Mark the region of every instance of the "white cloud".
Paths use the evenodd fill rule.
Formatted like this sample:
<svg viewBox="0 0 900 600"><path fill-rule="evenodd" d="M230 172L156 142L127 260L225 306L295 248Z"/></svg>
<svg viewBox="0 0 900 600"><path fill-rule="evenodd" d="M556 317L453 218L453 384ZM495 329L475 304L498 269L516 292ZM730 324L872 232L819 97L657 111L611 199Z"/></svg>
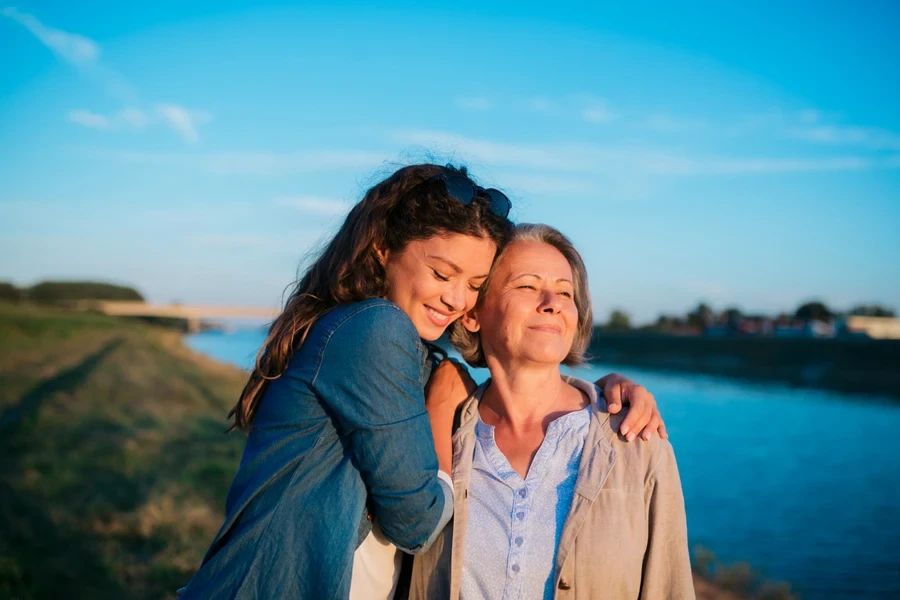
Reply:
<svg viewBox="0 0 900 600"><path fill-rule="evenodd" d="M98 60L100 53L100 46L89 38L76 34L52 28L45 25L32 15L23 13L12 7L0 9L1 14L18 22L29 30L38 40L55 53L71 64L78 66L82 66L94 63Z"/></svg>
<svg viewBox="0 0 900 600"><path fill-rule="evenodd" d="M68 121L90 128L110 130L110 131L128 129L135 131L142 131L149 124L149 117L141 110L133 107L124 109L116 113L107 115L84 109L71 109L67 115Z"/></svg>
<svg viewBox="0 0 900 600"><path fill-rule="evenodd" d="M270 152L200 153L190 152L175 153L135 151L113 151L95 148L80 149L83 154L102 159L108 159L127 164L154 165L178 168L184 167L222 175L274 175L339 170L352 170L356 171L376 168L384 164L387 153L352 150L314 150L282 153Z"/></svg>
<svg viewBox="0 0 900 600"><path fill-rule="evenodd" d="M556 104L550 99L543 97L534 97L527 99L525 105L527 110L531 112L542 114L553 114L556 110Z"/></svg>
<svg viewBox="0 0 900 600"><path fill-rule="evenodd" d="M304 196L285 196L277 197L272 201L279 206L289 208L296 209L304 212L328 216L345 215L352 206L348 203L338 199L315 196Z"/></svg>
<svg viewBox="0 0 900 600"><path fill-rule="evenodd" d="M99 60L101 52L99 44L84 36L52 28L44 24L32 15L23 13L12 7L0 8L0 14L18 22L26 28L42 43L65 61L81 70L92 80L105 88L110 96L121 102L132 104L139 103L138 94L131 85L119 74L103 65ZM70 111L68 117L70 121L86 127L111 130L126 129L140 131L146 128L151 120L143 109L131 106L124 108L111 116L88 110L80 109ZM188 143L196 143L199 139L199 126L211 120L208 112L194 110L190 111L176 104L159 104L156 110L157 116Z"/></svg>
<svg viewBox="0 0 900 600"><path fill-rule="evenodd" d="M104 115L87 110L79 109L69 111L67 117L69 121L86 127L100 129L107 129L110 125L109 119Z"/></svg>
<svg viewBox="0 0 900 600"><path fill-rule="evenodd" d="M589 98L586 102L581 111L581 115L584 120L594 123L603 123L613 121L619 117L610 110L606 101L598 98Z"/></svg>
<svg viewBox="0 0 900 600"><path fill-rule="evenodd" d="M661 113L654 113L648 116L643 124L651 130L663 133L670 133L675 134L701 130L707 128L707 123L702 120L672 116L671 114L663 112Z"/></svg>
<svg viewBox="0 0 900 600"><path fill-rule="evenodd" d="M423 145L462 154L461 158L473 161L483 161L497 166L546 171L579 172L608 175L612 177L725 175L863 170L868 169L898 168L899 157L893 156L880 158L850 155L835 157L748 157L688 156L683 153L665 149L634 146L603 146L594 144L552 143L509 143L473 138L446 132L422 130L395 131L394 139L406 143Z"/></svg>
<svg viewBox="0 0 900 600"><path fill-rule="evenodd" d="M457 97L454 101L457 107L471 111L487 111L492 107L493 103L489 98L481 97Z"/></svg>
<svg viewBox="0 0 900 600"><path fill-rule="evenodd" d="M206 123L211 119L211 115L205 111L192 111L178 105L172 104L161 104L157 106L157 112L168 125L172 129L181 136L183 140L189 143L197 143L199 140L199 125Z"/></svg>
<svg viewBox="0 0 900 600"><path fill-rule="evenodd" d="M900 150L900 134L883 129L853 126L840 126L818 125L811 127L798 129L793 132L794 137L813 142L834 145L859 145L878 150Z"/></svg>
<svg viewBox="0 0 900 600"><path fill-rule="evenodd" d="M142 110L135 108L127 108L119 112L119 118L133 128L138 130L142 130L148 125L148 117Z"/></svg>
<svg viewBox="0 0 900 600"><path fill-rule="evenodd" d="M799 119L802 123L811 124L818 123L821 119L821 112L816 110L810 109L801 111L798 115Z"/></svg>

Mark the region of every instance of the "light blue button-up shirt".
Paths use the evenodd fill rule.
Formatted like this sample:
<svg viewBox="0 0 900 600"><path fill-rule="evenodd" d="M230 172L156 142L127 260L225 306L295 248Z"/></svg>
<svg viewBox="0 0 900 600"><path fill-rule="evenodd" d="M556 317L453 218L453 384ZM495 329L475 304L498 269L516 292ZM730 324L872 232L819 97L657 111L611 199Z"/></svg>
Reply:
<svg viewBox="0 0 900 600"><path fill-rule="evenodd" d="M472 474L468 497L469 511L461 586L461 600L497 599L510 600L552 599L554 595L554 575L556 555L564 525L573 500L581 456L590 423L591 413L589 407L567 414L551 422L524 480L511 466L495 442L494 427L486 424L478 416Z"/></svg>

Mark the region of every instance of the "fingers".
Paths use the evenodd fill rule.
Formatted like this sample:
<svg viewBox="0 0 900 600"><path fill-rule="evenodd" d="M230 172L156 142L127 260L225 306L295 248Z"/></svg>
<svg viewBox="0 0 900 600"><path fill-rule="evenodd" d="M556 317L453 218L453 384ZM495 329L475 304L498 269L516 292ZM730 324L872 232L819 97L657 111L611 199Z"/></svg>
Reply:
<svg viewBox="0 0 900 600"><path fill-rule="evenodd" d="M659 426L658 431L659 434L662 439L668 439L668 436L664 421L661 421Z"/></svg>
<svg viewBox="0 0 900 600"><path fill-rule="evenodd" d="M607 409L610 414L617 414L622 409L622 395L621 386L618 383L609 385L602 391L607 404Z"/></svg>
<svg viewBox="0 0 900 600"><path fill-rule="evenodd" d="M641 438L646 441L649 441L652 437L663 425L661 417L658 411L653 411L651 418L647 425L643 429L641 433ZM664 436L660 435L661 439Z"/></svg>
<svg viewBox="0 0 900 600"><path fill-rule="evenodd" d="M652 395L642 386L632 385L626 391L627 396L626 400L630 401L630 408L627 416L620 429L620 433L625 436L628 441L634 440L643 430L651 420L655 407L655 400Z"/></svg>

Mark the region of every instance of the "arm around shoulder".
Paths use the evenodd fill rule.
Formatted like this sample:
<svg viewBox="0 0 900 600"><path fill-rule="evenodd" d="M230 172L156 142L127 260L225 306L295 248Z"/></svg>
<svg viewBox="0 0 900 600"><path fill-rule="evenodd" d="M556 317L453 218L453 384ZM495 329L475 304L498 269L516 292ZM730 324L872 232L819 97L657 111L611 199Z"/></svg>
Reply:
<svg viewBox="0 0 900 600"><path fill-rule="evenodd" d="M386 538L405 550L415 552L424 547L444 525L452 510L452 496L448 498L437 476L438 465L420 377L423 357L415 328L407 316L394 305L379 302L366 305L339 323L326 341L313 382L315 391L328 407L338 424L340 435L347 440L367 488L373 511Z"/></svg>

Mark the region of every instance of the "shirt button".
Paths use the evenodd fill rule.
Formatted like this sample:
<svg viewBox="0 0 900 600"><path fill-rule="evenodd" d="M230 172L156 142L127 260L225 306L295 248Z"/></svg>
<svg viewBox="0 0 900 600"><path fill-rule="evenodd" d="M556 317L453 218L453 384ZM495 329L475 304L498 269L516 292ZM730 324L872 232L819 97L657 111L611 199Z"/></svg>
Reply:
<svg viewBox="0 0 900 600"><path fill-rule="evenodd" d="M527 493L527 489L523 488L519 490L519 496L523 498L526 497Z"/></svg>
<svg viewBox="0 0 900 600"><path fill-rule="evenodd" d="M516 516L519 520L523 520L525 516L525 513L523 512L518 512L516 515Z"/></svg>
<svg viewBox="0 0 900 600"><path fill-rule="evenodd" d="M515 573L519 573L520 571L520 567L518 564L514 564L513 566L512 564L512 571Z"/></svg>
<svg viewBox="0 0 900 600"><path fill-rule="evenodd" d="M524 541L523 537L519 536L520 537L515 538L515 542L516 546L520 546L522 545Z"/></svg>

